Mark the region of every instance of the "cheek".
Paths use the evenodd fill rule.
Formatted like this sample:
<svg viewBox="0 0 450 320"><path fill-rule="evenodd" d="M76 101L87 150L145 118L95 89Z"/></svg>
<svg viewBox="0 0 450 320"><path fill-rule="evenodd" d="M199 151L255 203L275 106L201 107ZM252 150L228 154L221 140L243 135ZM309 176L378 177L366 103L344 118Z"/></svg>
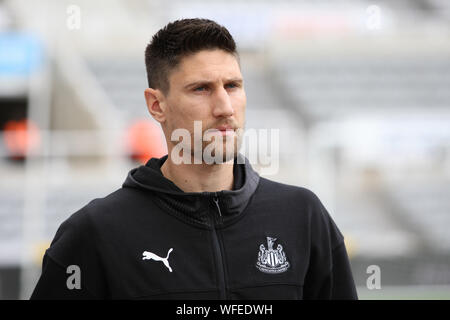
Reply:
<svg viewBox="0 0 450 320"><path fill-rule="evenodd" d="M231 98L234 103L240 108L245 108L246 102L246 94L244 90L239 90L230 95Z"/></svg>
<svg viewBox="0 0 450 320"><path fill-rule="evenodd" d="M244 95L240 96L238 96L234 97L233 102L233 106L235 110L237 116L242 117L244 116L246 107L246 96Z"/></svg>
<svg viewBox="0 0 450 320"><path fill-rule="evenodd" d="M185 101L180 101L176 104L172 104L170 109L168 121L170 124L171 130L182 128L186 129L192 133L194 130L194 121L200 121L208 117L206 113L208 109L203 106L198 102L192 101Z"/></svg>
<svg viewBox="0 0 450 320"><path fill-rule="evenodd" d="M198 119L202 119L205 115L208 109L207 106L207 102L204 97L190 97L186 96L179 99L174 106L177 106L173 110L177 117L183 121L190 120L188 121L193 121Z"/></svg>

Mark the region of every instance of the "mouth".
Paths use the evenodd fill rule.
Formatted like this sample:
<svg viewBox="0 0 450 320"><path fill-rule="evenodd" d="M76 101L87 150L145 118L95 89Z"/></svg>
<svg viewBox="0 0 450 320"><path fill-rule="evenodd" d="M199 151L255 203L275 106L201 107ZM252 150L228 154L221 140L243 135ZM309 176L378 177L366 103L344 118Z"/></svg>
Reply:
<svg viewBox="0 0 450 320"><path fill-rule="evenodd" d="M211 129L212 131L216 131L220 132L222 136L234 135L235 133L235 131L233 127L229 125L223 125L216 128Z"/></svg>
<svg viewBox="0 0 450 320"><path fill-rule="evenodd" d="M217 130L220 131L221 134L225 136L226 135L230 135L234 134L234 130L232 126L228 125L221 125L223 126L219 126L213 130Z"/></svg>
<svg viewBox="0 0 450 320"><path fill-rule="evenodd" d="M230 130L234 131L233 127L230 125L222 125L220 126L214 129L216 129L221 131L225 131Z"/></svg>

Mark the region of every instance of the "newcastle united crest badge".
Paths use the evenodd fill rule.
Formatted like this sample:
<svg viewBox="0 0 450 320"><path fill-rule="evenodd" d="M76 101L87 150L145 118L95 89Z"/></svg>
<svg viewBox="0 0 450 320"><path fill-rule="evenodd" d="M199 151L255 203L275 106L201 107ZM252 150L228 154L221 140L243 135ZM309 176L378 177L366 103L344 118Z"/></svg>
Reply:
<svg viewBox="0 0 450 320"><path fill-rule="evenodd" d="M276 249L273 249L273 245L277 239L272 237L267 237L267 250L262 243L259 248L260 250L258 254L258 260L255 266L262 272L271 274L275 274L284 272L288 269L290 265L286 258L286 254L283 250L283 248L279 243Z"/></svg>

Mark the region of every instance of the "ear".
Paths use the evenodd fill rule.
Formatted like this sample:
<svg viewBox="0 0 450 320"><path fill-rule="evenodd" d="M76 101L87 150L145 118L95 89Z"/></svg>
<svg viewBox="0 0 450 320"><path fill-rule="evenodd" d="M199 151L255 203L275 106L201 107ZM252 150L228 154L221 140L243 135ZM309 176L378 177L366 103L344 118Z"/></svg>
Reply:
<svg viewBox="0 0 450 320"><path fill-rule="evenodd" d="M144 92L145 97L148 110L154 119L161 123L164 123L166 119L165 111L165 107L164 96L161 91L157 89L147 88Z"/></svg>

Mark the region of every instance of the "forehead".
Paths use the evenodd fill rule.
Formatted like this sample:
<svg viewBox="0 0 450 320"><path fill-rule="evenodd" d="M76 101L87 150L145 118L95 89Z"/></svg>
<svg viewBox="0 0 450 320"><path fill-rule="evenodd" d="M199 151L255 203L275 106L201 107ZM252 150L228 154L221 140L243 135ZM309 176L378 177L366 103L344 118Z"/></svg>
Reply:
<svg viewBox="0 0 450 320"><path fill-rule="evenodd" d="M215 50L204 50L182 58L178 67L173 70L170 77L171 83L178 84L182 84L195 81L213 81L226 78L238 78L242 77L238 61L236 57L233 54L217 49Z"/></svg>

